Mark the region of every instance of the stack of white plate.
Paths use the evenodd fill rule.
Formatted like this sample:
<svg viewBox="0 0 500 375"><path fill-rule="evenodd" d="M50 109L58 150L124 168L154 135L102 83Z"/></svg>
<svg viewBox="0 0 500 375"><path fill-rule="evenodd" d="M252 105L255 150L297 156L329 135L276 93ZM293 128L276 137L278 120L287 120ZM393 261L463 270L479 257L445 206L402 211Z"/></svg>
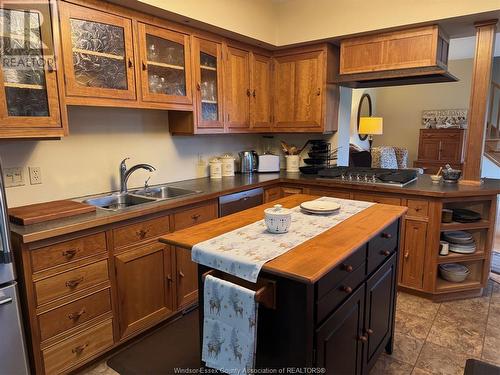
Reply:
<svg viewBox="0 0 500 375"><path fill-rule="evenodd" d="M450 231L442 233L442 239L449 242L449 250L456 253L465 254L473 254L476 250L476 243L471 233L464 231Z"/></svg>
<svg viewBox="0 0 500 375"><path fill-rule="evenodd" d="M311 201L303 202L300 206L303 211L310 214L329 215L340 209L341 206L338 203L326 201L321 201L315 200Z"/></svg>
<svg viewBox="0 0 500 375"><path fill-rule="evenodd" d="M448 263L446 264L441 264L439 267L440 274L442 278L448 281L455 282L461 282L465 280L470 275L470 270L464 265L456 263Z"/></svg>

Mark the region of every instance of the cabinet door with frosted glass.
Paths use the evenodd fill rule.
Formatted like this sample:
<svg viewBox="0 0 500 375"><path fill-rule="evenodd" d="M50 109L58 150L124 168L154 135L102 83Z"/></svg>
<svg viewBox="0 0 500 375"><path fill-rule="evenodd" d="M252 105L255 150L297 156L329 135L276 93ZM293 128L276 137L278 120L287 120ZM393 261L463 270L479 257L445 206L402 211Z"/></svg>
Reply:
<svg viewBox="0 0 500 375"><path fill-rule="evenodd" d="M28 4L20 1L10 1L2 4L0 11L0 55L2 59L0 73L0 128L29 128L60 127L60 113L57 89L57 80L54 59L49 5L45 3Z"/></svg>
<svg viewBox="0 0 500 375"><path fill-rule="evenodd" d="M60 2L61 31L64 61L64 68L67 96L76 96L119 99L136 99L136 92L134 77L134 64L132 38L132 23L130 19L66 3Z"/></svg>
<svg viewBox="0 0 500 375"><path fill-rule="evenodd" d="M222 44L198 38L194 38L193 45L193 51L195 58L195 79L196 91L195 95L197 108L197 128L215 128L224 129L222 106L221 100L222 96L222 84L221 80L222 72Z"/></svg>
<svg viewBox="0 0 500 375"><path fill-rule="evenodd" d="M141 62L141 83L142 99L145 101L163 103L192 104L192 98L189 36L184 34L146 24L138 23L139 35L139 43Z"/></svg>

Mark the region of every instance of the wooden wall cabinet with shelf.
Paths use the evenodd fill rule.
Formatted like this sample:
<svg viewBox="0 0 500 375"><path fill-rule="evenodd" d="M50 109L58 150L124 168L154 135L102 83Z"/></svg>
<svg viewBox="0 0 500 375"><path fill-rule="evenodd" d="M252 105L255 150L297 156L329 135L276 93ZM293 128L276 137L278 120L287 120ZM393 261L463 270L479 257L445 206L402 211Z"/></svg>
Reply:
<svg viewBox="0 0 500 375"><path fill-rule="evenodd" d="M60 49L58 39L54 39L53 35L58 32L57 9L55 2L44 2L28 3L24 1L10 1L2 5L3 12L0 16L0 24L5 25L2 29L2 56L4 63L0 71L0 138L55 138L67 135L67 116L63 98L59 89L58 83L63 77L57 57ZM30 29L25 28L27 16L30 21ZM29 42L25 39L28 34Z"/></svg>

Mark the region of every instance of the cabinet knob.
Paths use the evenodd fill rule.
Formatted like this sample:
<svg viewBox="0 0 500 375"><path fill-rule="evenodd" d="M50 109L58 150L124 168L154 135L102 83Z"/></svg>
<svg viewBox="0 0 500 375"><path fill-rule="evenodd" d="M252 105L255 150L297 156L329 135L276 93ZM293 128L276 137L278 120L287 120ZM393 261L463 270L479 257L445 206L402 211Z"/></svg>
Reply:
<svg viewBox="0 0 500 375"><path fill-rule="evenodd" d="M252 95L254 99L256 96L256 90L254 89Z"/></svg>
<svg viewBox="0 0 500 375"><path fill-rule="evenodd" d="M131 58L128 58L128 67L131 68L133 67L133 62Z"/></svg>
<svg viewBox="0 0 500 375"><path fill-rule="evenodd" d="M200 83L196 83L196 88L199 92L201 90L201 86Z"/></svg>
<svg viewBox="0 0 500 375"><path fill-rule="evenodd" d="M348 294L350 294L352 292L352 288L348 286L344 286L342 287L342 291L343 291Z"/></svg>
<svg viewBox="0 0 500 375"><path fill-rule="evenodd" d="M190 217L195 221L198 220L201 215L199 214L195 214Z"/></svg>
<svg viewBox="0 0 500 375"><path fill-rule="evenodd" d="M248 88L246 93L249 98L251 95L250 88L249 90Z"/></svg>
<svg viewBox="0 0 500 375"><path fill-rule="evenodd" d="M408 253L410 252L406 252L404 255L404 259L408 259L410 254Z"/></svg>
<svg viewBox="0 0 500 375"><path fill-rule="evenodd" d="M49 73L53 73L55 71L53 65L52 61L47 61L47 70Z"/></svg>
<svg viewBox="0 0 500 375"><path fill-rule="evenodd" d="M369 327L366 331L367 336L368 335L371 335L375 332L371 329Z"/></svg>
<svg viewBox="0 0 500 375"><path fill-rule="evenodd" d="M68 315L68 319L76 321L77 320L85 313L86 313L85 308L82 308L81 310L77 312L71 313Z"/></svg>
<svg viewBox="0 0 500 375"><path fill-rule="evenodd" d="M185 277L185 274L181 271L179 271L179 276L183 278Z"/></svg>
<svg viewBox="0 0 500 375"><path fill-rule="evenodd" d="M318 87L316 95L319 96L321 95L321 89L319 88Z"/></svg>
<svg viewBox="0 0 500 375"><path fill-rule="evenodd" d="M72 349L72 352L75 354L80 355L85 349L85 348L89 346L89 345L87 342L86 344L80 345Z"/></svg>
<svg viewBox="0 0 500 375"><path fill-rule="evenodd" d="M382 254L380 255L388 256L392 253L391 252L387 250L384 250L380 252Z"/></svg>
<svg viewBox="0 0 500 375"><path fill-rule="evenodd" d="M66 287L70 288L74 288L78 286L84 279L83 275L82 277L75 279L73 279L69 280L65 283Z"/></svg>
<svg viewBox="0 0 500 375"><path fill-rule="evenodd" d="M142 70L145 71L147 70L147 66L145 62L143 60L142 65Z"/></svg>
<svg viewBox="0 0 500 375"><path fill-rule="evenodd" d="M69 249L62 252L62 256L64 256L67 260L71 259L76 255L77 251L77 249Z"/></svg>
<svg viewBox="0 0 500 375"><path fill-rule="evenodd" d="M148 232L148 230L140 229L142 230L137 231L136 234L140 239L144 239L146 236Z"/></svg>
<svg viewBox="0 0 500 375"><path fill-rule="evenodd" d="M353 269L352 265L344 265L343 268L346 272L352 272L353 270Z"/></svg>
<svg viewBox="0 0 500 375"><path fill-rule="evenodd" d="M358 337L358 340L364 343L367 343L368 341L368 337L363 335L362 335Z"/></svg>
<svg viewBox="0 0 500 375"><path fill-rule="evenodd" d="M167 280L170 284L172 281L172 277L169 273L167 276Z"/></svg>
<svg viewBox="0 0 500 375"><path fill-rule="evenodd" d="M386 232L382 233L382 238L391 239L393 237L392 234L388 233L384 233Z"/></svg>

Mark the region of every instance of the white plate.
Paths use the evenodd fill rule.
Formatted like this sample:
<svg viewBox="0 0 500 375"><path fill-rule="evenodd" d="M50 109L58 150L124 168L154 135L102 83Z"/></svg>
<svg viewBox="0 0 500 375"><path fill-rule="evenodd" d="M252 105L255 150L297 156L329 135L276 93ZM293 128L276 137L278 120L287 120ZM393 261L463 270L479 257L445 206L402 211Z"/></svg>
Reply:
<svg viewBox="0 0 500 375"><path fill-rule="evenodd" d="M313 213L331 213L337 210L341 207L338 203L325 201L307 201L309 202L304 202L299 206L304 210Z"/></svg>

